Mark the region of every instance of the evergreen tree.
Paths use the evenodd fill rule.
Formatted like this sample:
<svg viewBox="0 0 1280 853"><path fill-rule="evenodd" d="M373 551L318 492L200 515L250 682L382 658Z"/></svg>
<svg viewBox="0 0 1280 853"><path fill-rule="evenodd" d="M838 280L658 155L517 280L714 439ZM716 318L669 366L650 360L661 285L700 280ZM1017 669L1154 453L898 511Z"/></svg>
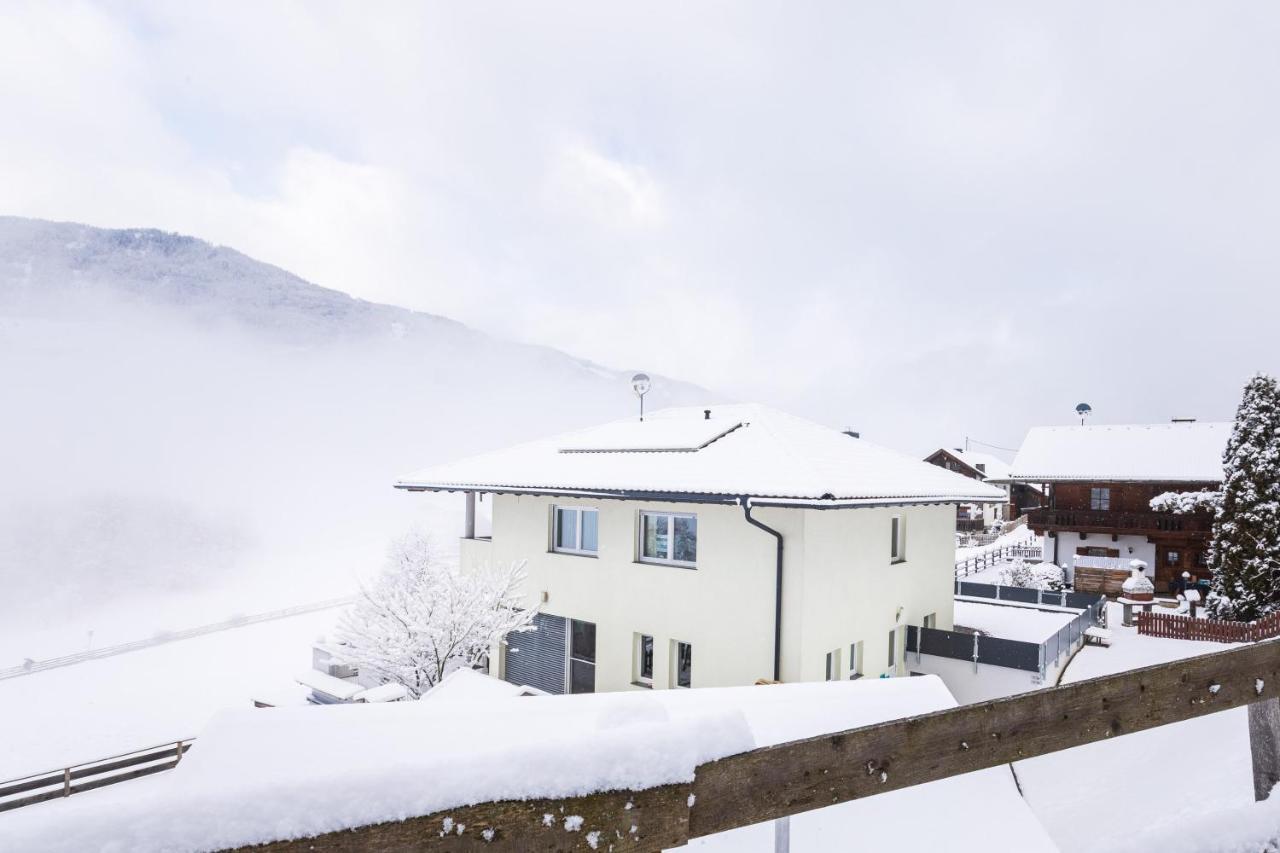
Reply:
<svg viewBox="0 0 1280 853"><path fill-rule="evenodd" d="M1280 393L1275 378L1259 373L1246 385L1233 431L1224 454L1224 478L1221 503L1216 512L1208 562L1214 573L1207 607L1214 618L1250 621L1280 608Z"/></svg>

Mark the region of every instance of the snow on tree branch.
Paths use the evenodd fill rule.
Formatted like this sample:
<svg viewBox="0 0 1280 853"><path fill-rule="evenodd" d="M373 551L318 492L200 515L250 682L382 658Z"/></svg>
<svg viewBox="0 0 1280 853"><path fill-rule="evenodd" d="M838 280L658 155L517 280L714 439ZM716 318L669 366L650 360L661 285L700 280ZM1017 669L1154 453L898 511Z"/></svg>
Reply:
<svg viewBox="0 0 1280 853"><path fill-rule="evenodd" d="M1216 513L1222 501L1222 492L1213 490L1181 492L1172 491L1162 493L1150 500L1149 505L1152 510L1158 512L1170 512L1176 514L1189 514L1202 510Z"/></svg>
<svg viewBox="0 0 1280 853"><path fill-rule="evenodd" d="M388 566L339 622L338 637L347 648L343 655L363 671L405 686L416 699L457 668L481 666L495 644L502 643L508 633L532 630L533 609L521 609L521 588L525 580L524 560L500 567L487 567L464 573L433 555L429 538L414 530L392 544Z"/></svg>

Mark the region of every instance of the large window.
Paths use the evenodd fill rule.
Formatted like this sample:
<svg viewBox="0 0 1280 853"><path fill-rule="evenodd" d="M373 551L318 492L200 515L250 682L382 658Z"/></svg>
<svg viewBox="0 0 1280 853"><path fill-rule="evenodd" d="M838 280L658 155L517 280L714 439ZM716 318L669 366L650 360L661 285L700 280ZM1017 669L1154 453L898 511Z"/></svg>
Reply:
<svg viewBox="0 0 1280 853"><path fill-rule="evenodd" d="M1091 509L1097 511L1108 511L1110 508L1110 487L1093 487L1091 490L1091 495L1090 499Z"/></svg>
<svg viewBox="0 0 1280 853"><path fill-rule="evenodd" d="M692 655L691 644L685 642L673 641L673 665L671 669L671 675L672 687L685 688L691 687Z"/></svg>
<svg viewBox="0 0 1280 853"><path fill-rule="evenodd" d="M570 619L570 636L568 670L570 693L593 693L595 688L596 628L594 623Z"/></svg>
<svg viewBox="0 0 1280 853"><path fill-rule="evenodd" d="M640 557L642 561L657 562L693 567L696 562L697 538L697 517L690 514L659 513L645 511L641 513L640 536Z"/></svg>
<svg viewBox="0 0 1280 853"><path fill-rule="evenodd" d="M595 555L598 550L598 513L595 509L572 507L555 507L553 514L553 550L564 553Z"/></svg>
<svg viewBox="0 0 1280 853"><path fill-rule="evenodd" d="M633 682L640 685L651 687L653 682L654 640L651 635L635 634L634 663L634 673Z"/></svg>
<svg viewBox="0 0 1280 853"><path fill-rule="evenodd" d="M891 522L891 562L901 562L905 560L905 519L900 515L893 515Z"/></svg>

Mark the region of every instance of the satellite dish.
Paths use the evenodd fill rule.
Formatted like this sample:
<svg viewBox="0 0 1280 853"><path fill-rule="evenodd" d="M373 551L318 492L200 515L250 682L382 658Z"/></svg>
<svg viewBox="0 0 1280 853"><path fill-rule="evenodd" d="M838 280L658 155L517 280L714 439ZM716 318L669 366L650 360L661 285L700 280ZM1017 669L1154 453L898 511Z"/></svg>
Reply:
<svg viewBox="0 0 1280 853"><path fill-rule="evenodd" d="M631 381L632 387L640 402L640 420L644 421L644 396L648 393L652 386L652 382L649 376L642 372L634 375Z"/></svg>
<svg viewBox="0 0 1280 853"><path fill-rule="evenodd" d="M1084 424L1086 417L1092 413L1092 407L1087 403L1079 403L1075 408L1075 412L1080 417L1082 426Z"/></svg>

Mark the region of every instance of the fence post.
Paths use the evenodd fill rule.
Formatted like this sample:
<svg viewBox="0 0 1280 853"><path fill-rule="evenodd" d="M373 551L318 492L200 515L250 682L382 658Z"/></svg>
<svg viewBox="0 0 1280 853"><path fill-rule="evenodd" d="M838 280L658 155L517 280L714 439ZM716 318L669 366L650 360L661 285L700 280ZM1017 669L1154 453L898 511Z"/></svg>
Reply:
<svg viewBox="0 0 1280 853"><path fill-rule="evenodd" d="M181 761L183 754L183 741L177 741L176 747L175 766Z"/></svg>
<svg viewBox="0 0 1280 853"><path fill-rule="evenodd" d="M974 637L973 644L973 668L976 675L979 671L979 634L975 632L973 636Z"/></svg>
<svg viewBox="0 0 1280 853"><path fill-rule="evenodd" d="M1273 787L1280 779L1280 698L1273 698L1248 705L1249 733L1255 801L1267 800Z"/></svg>
<svg viewBox="0 0 1280 853"><path fill-rule="evenodd" d="M789 841L790 837L789 815L774 820L774 849L775 853L789 853L790 849Z"/></svg>
<svg viewBox="0 0 1280 853"><path fill-rule="evenodd" d="M64 768L63 773L63 796L68 797L71 792L71 772L70 768Z"/></svg>

